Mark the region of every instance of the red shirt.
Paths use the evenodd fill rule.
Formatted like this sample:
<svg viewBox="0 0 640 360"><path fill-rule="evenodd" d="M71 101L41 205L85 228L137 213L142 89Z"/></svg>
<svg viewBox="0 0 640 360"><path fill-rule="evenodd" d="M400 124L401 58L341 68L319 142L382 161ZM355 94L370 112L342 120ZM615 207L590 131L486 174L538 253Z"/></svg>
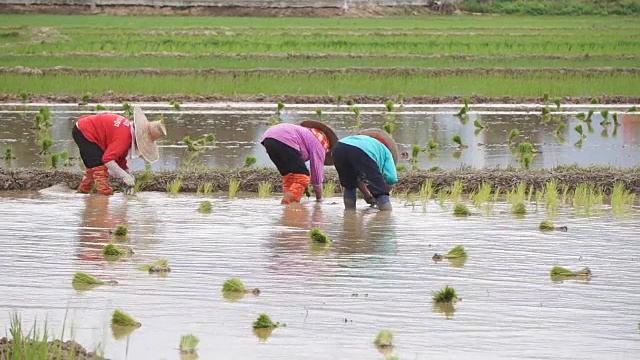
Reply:
<svg viewBox="0 0 640 360"><path fill-rule="evenodd" d="M132 144L131 124L129 120L122 115L110 113L101 113L93 115L85 115L80 117L77 124L79 130L84 135L86 139L97 144L104 152L102 159L103 165L110 161L115 160L123 170L128 170L127 159L126 159Z"/></svg>

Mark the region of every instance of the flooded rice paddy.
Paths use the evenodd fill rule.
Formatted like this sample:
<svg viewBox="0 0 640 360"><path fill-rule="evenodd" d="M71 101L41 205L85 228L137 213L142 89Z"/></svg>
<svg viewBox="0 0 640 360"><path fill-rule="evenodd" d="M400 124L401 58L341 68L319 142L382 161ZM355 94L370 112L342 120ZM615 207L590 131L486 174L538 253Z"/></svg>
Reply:
<svg viewBox="0 0 640 360"><path fill-rule="evenodd" d="M638 262L640 251L638 213L614 219L607 210L588 217L576 216L574 210L562 207L554 223L568 226L568 232L539 232L538 225L547 215L529 205L529 214L520 219L506 213L506 204L497 204L490 215L473 209L474 217L454 218L449 204L410 207L395 197L393 213L383 213L362 207L355 212L344 212L339 197L282 207L275 196L267 199L214 197L212 214L199 214L196 210L201 197L190 195L169 196L163 193L140 193L134 197L85 195L59 190L44 190L40 192L0 192L0 243L5 250L0 258L0 323L8 324L11 310L19 311L26 322L46 319L58 336L67 310L67 337L72 324L76 340L90 350L101 344L110 359L180 359L178 347L180 336L191 332L200 338L199 358L250 359L384 359L372 343L379 329L392 329L396 345L393 352L401 359L609 359L632 358L640 352L640 282ZM104 261L100 251L109 239L108 231L121 223L129 227L128 243L135 254L116 262ZM108 323L115 307L127 312L143 325L124 340L113 340ZM249 288L260 287L260 296L247 295L236 303L223 299L220 286L230 276L239 276ZM432 293L449 284L462 299L451 313L445 314L432 307ZM551 282L548 271L555 265L576 269L588 266L594 274L590 280ZM77 270L120 283L82 292L72 289L71 278ZM258 338L250 328L253 321L263 312L287 326L275 329L265 341ZM433 253L444 253L461 243L470 255L464 264L431 261ZM167 258L173 271L164 277L141 272L135 268L162 257ZM309 245L307 230L319 225L334 242L325 251Z"/></svg>
<svg viewBox="0 0 640 360"><path fill-rule="evenodd" d="M566 122L567 127L556 135L557 118L545 122L540 113L541 106L529 105L471 104L469 118L464 122L455 116L461 105L406 105L402 108L397 107L392 115L387 114L382 105L357 105L360 109L359 128L380 127L387 121L395 121L394 136L402 150L410 154L413 143L424 147L431 138L439 145L432 154L420 153L416 166L422 168L440 167L446 170L466 166L485 168L520 166L507 143L508 133L516 127L521 134L513 142L530 141L540 153L533 158L530 168L550 168L557 165L608 165L627 168L640 165L640 115L624 113L632 105L567 105L552 114ZM182 104L182 110L177 111L167 104L141 104L151 119L163 116L170 136L161 145L161 160L153 165L154 169L179 167L187 154L186 147L181 141L187 134L193 139L213 132L216 136L216 144L199 153L199 161L210 167L238 167L244 165L246 156L256 156L258 166L273 166L258 140L267 127L267 120L275 111L275 104ZM67 150L71 156L77 155L77 148L71 138L71 128L80 115L93 111L96 105L82 106L58 104L30 104L26 107L19 104L6 104L0 107L0 148L11 147L16 158L11 165L15 167L42 166L46 161L36 153L41 149L32 130L33 120L40 105L48 105L53 113L51 135L55 142L52 151ZM281 117L284 122L295 122L307 118L317 118L316 110L321 108L323 120L335 127L339 136L345 136L355 131L357 124L354 115L347 106L312 105L286 105ZM603 108L609 110L609 121L614 112L619 114L620 126L601 126ZM575 117L579 113L585 113L592 108L596 110L589 125ZM586 137L580 147L574 145L581 137L573 128L581 123ZM452 139L457 133L469 148L459 151ZM133 170L143 169L142 161L132 161ZM111 110L122 111L120 104L105 104ZM480 131L474 127L474 120L480 121L486 128Z"/></svg>

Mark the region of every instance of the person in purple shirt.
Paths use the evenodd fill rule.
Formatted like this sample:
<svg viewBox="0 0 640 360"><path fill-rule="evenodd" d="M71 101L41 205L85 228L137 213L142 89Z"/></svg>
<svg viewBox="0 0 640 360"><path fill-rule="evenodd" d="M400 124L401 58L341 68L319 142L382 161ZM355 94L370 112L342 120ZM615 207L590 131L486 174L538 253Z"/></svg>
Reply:
<svg viewBox="0 0 640 360"><path fill-rule="evenodd" d="M300 201L309 184L312 183L317 202L322 199L322 186L324 174L324 165L333 165L333 160L330 152L338 141L338 137L330 127L323 123L312 120L305 120L296 125L283 123L270 127L260 139L270 158L277 168L279 172L283 177L282 184L284 195L281 204L287 204ZM310 172L305 165L306 161L310 162Z"/></svg>

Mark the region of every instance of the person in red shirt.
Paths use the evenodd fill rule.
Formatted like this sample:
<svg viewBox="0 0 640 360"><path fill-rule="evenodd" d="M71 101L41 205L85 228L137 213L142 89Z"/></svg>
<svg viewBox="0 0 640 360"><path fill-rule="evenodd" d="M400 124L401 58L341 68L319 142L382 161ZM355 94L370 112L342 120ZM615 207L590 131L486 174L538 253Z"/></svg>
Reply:
<svg viewBox="0 0 640 360"><path fill-rule="evenodd" d="M127 157L136 158L139 154L148 162L158 161L159 153L156 140L166 137L167 133L164 125L159 121L149 122L140 108L134 107L134 122L121 115L107 112L98 114L81 116L72 131L72 136L80 151L80 155L86 168L85 173L78 188L78 192L89 193L95 181L98 194L109 195L113 193L109 180L109 171L114 175L122 179L127 186L134 187L135 179L128 168Z"/></svg>

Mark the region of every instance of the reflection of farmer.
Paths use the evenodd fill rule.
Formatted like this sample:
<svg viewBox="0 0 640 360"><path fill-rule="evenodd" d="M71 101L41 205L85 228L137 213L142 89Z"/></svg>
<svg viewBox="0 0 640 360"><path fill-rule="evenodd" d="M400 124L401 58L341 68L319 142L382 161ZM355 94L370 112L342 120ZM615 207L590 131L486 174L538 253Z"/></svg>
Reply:
<svg viewBox="0 0 640 360"><path fill-rule="evenodd" d="M109 242L109 230L114 228L119 225L126 225L126 211L125 202L122 207L113 212L109 212L109 198L102 196L89 196L85 198L85 207L82 213L82 224L80 238L80 251L79 256L81 260L102 260L103 258L101 251L104 246Z"/></svg>
<svg viewBox="0 0 640 360"><path fill-rule="evenodd" d="M80 155L86 168L85 173L77 191L84 193L90 192L94 181L97 187L97 193L110 196L113 192L109 182L108 170L114 175L122 179L127 186L133 187L135 180L128 169L127 157L135 158L140 154L146 161L153 162L159 159L159 155L156 140L167 135L165 127L161 122L149 122L139 107L135 107L133 124L126 118L120 115L111 113L104 113L81 116L72 131L73 138L80 150Z"/></svg>
<svg viewBox="0 0 640 360"><path fill-rule="evenodd" d="M313 186L317 201L322 199L322 185L324 172L323 165L329 165L333 164L330 151L337 142L338 138L333 130L328 126L317 121L307 120L296 125L292 124L280 124L270 127L263 135L260 140L262 144L283 178L282 184L284 196L282 200L283 205L293 202L299 202L310 181ZM305 164L305 161L310 161L310 173Z"/></svg>
<svg viewBox="0 0 640 360"><path fill-rule="evenodd" d="M368 211L361 212L351 211L345 211L343 231L338 251L341 254L384 254L389 255L395 253L396 249L395 239L395 232L394 219L391 212L385 211L380 211L372 214Z"/></svg>
<svg viewBox="0 0 640 360"><path fill-rule="evenodd" d="M356 188L360 189L364 195L367 203L371 204L375 203L379 209L388 211L392 210L389 194L392 185L398 182L395 165L398 158L398 152L396 142L385 132L378 129L362 130L358 135L348 136L340 140L333 150L333 156L335 164L343 190L343 196L345 208L353 210L356 206Z"/></svg>

